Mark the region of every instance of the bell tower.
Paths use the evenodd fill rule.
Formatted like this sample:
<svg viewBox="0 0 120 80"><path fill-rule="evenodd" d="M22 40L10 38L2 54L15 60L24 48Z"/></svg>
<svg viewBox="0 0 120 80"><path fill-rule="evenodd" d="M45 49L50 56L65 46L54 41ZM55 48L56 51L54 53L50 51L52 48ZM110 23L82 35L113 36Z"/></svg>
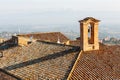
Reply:
<svg viewBox="0 0 120 80"><path fill-rule="evenodd" d="M98 25L100 21L101 20L98 20L92 17L88 17L84 19L79 21L80 23L80 47L83 51L98 50L99 50L99 46L98 33Z"/></svg>

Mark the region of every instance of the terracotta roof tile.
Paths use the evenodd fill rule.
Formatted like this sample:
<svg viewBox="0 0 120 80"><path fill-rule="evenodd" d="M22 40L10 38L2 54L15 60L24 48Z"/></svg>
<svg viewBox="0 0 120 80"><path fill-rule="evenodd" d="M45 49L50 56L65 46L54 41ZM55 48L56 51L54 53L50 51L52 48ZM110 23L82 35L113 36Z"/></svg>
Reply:
<svg viewBox="0 0 120 80"><path fill-rule="evenodd" d="M3 70L4 69L10 73L15 75L21 78L22 79L27 80L25 79L34 80L46 80L48 79L53 80L57 80L66 79L72 67L72 66L76 59L79 52L79 47L65 46L66 45L56 44L54 42L54 44L46 42L36 42L29 45L30 46L17 47L10 49L4 51L4 56L5 57L1 58L0 63L1 64L0 66Z"/></svg>
<svg viewBox="0 0 120 80"><path fill-rule="evenodd" d="M98 20L92 17L88 17L84 18L85 19L78 21L81 22L85 22L89 20L96 22L99 22L101 20Z"/></svg>
<svg viewBox="0 0 120 80"><path fill-rule="evenodd" d="M69 40L66 36L59 32L51 32L47 33L37 33L25 34L17 35L20 36L27 37L31 37L31 36L35 39L46 41L55 42L57 42L59 37L60 41L61 42L65 42Z"/></svg>
<svg viewBox="0 0 120 80"><path fill-rule="evenodd" d="M69 41L70 45L76 46L80 46L80 40L71 40Z"/></svg>
<svg viewBox="0 0 120 80"><path fill-rule="evenodd" d="M120 46L101 46L99 51L93 51L83 52L80 58L77 60L77 64L73 66L75 66L75 67L73 71L72 73L71 71L71 75L69 79L70 80L88 80L90 79L95 80L99 79L102 80L100 79L107 80L115 80L120 79L120 61L119 63L120 59Z"/></svg>
<svg viewBox="0 0 120 80"><path fill-rule="evenodd" d="M4 70L0 69L0 80L19 80L21 79L17 77L12 74L9 73Z"/></svg>

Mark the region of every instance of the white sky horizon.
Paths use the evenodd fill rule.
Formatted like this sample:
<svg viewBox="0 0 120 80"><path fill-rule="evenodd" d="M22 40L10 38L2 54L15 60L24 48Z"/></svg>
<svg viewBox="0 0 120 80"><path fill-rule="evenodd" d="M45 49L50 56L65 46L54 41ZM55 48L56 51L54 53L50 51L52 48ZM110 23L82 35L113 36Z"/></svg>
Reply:
<svg viewBox="0 0 120 80"><path fill-rule="evenodd" d="M106 25L113 24L120 24L120 5L120 0L0 0L0 25L7 25L12 24L17 25L21 24L24 25L38 25L42 24L42 25L46 24L50 25L48 24L78 24L78 20L80 20L84 18L89 16L94 17L101 20L101 24L108 24Z"/></svg>

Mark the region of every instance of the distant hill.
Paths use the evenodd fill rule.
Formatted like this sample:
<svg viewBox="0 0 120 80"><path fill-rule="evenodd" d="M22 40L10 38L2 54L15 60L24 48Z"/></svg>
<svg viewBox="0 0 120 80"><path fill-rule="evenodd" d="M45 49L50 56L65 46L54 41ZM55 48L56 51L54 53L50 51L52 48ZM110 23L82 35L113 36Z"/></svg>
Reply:
<svg viewBox="0 0 120 80"><path fill-rule="evenodd" d="M80 34L79 23L76 25L77 24L70 25L72 24L57 24L43 25L0 25L1 28L0 31L1 34L6 33L10 33L8 34L15 33L19 33L19 29L20 31L20 33L25 33L40 32L60 32L64 33L71 39L76 39L74 38L79 37ZM105 24L99 26L99 38L101 39L106 37L107 36L111 37L120 38L120 27L119 27L120 25L103 25Z"/></svg>

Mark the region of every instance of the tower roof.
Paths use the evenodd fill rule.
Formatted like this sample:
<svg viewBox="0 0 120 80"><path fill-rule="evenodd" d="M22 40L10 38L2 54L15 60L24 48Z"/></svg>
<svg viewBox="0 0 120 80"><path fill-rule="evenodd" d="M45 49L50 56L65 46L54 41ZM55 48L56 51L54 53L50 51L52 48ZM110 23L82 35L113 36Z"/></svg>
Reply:
<svg viewBox="0 0 120 80"><path fill-rule="evenodd" d="M101 21L92 17L88 17L84 18L85 19L78 21L81 22L86 22L90 20L94 22L99 22Z"/></svg>

